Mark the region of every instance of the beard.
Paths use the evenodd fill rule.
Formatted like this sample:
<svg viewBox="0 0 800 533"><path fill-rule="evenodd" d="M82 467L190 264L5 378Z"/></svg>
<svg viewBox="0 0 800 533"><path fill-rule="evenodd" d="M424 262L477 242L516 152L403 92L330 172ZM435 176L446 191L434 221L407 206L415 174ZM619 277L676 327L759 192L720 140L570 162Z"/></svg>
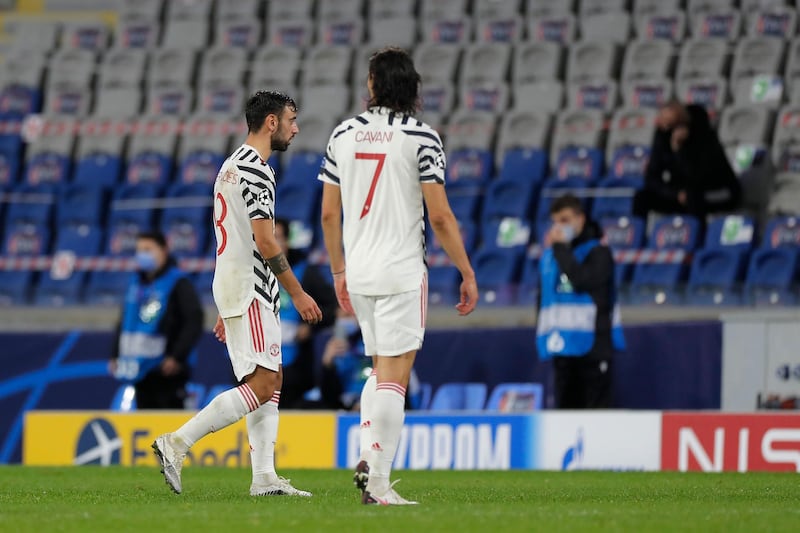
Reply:
<svg viewBox="0 0 800 533"><path fill-rule="evenodd" d="M288 149L290 142L288 139L271 139L271 150L274 151L284 152Z"/></svg>

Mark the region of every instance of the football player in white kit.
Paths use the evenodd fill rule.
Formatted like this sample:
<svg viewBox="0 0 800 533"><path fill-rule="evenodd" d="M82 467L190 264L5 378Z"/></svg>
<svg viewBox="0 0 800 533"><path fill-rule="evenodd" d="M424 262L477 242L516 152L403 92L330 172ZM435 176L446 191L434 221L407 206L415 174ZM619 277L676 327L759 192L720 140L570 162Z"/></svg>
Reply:
<svg viewBox="0 0 800 533"><path fill-rule="evenodd" d="M409 55L403 50L388 47L370 58L368 84L370 98L368 111L341 123L331 135L319 177L323 181L322 224L337 296L343 310L355 312L363 335L367 355L373 357L375 373L367 380L361 395L361 456L354 478L361 491L363 504L403 505L413 503L399 496L390 483L389 478L404 421L405 392L416 354L422 345L427 311L427 273L424 242L424 205L433 229L449 258L461 273L460 302L455 306L461 316L472 312L479 296L474 273L463 245L458 225L444 191L445 157L440 137L432 128L413 117L418 108L420 78Z"/></svg>
<svg viewBox="0 0 800 533"><path fill-rule="evenodd" d="M200 438L246 417L253 475L250 494L254 496L271 495L312 496L309 492L297 490L285 479L277 476L274 465L274 448L278 427L278 407L282 377L281 354L281 333L278 315L280 301L278 282L286 289L303 320L312 324L320 321L323 315L316 303L302 288L274 236L275 175L267 160L273 151L285 151L299 130L296 123L297 109L293 100L282 93L259 91L248 99L245 112L248 129L246 141L224 162L214 185L214 221L217 245L215 271L212 289L219 316L214 330L219 340L226 343L234 372L241 385L220 394L177 431L159 436L152 444L168 485L177 493L182 491L181 468L186 452Z"/></svg>

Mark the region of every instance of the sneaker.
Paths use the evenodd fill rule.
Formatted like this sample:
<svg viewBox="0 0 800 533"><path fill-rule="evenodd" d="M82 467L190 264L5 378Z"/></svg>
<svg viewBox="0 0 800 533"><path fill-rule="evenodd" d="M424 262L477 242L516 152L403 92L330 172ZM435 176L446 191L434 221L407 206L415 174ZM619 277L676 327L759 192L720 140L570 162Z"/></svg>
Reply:
<svg viewBox="0 0 800 533"><path fill-rule="evenodd" d="M181 472L185 453L178 453L171 443L172 434L165 434L156 438L152 445L152 447L161 467L161 471L164 475L165 481L176 494L182 493Z"/></svg>
<svg viewBox="0 0 800 533"><path fill-rule="evenodd" d="M363 494L366 490L368 482L369 476L369 467L366 461L362 460L357 464L353 478L354 483L357 489L359 489Z"/></svg>
<svg viewBox="0 0 800 533"><path fill-rule="evenodd" d="M391 484L386 493L381 496L374 495L368 491L365 490L362 495L362 503L366 505L416 505L419 503L415 501L410 501L403 498L393 489L394 485L400 480L397 480Z"/></svg>
<svg viewBox="0 0 800 533"><path fill-rule="evenodd" d="M250 496L278 496L282 495L306 497L311 497L313 493L306 491L300 490L292 486L289 480L279 476L276 480L265 485L251 485L250 492Z"/></svg>

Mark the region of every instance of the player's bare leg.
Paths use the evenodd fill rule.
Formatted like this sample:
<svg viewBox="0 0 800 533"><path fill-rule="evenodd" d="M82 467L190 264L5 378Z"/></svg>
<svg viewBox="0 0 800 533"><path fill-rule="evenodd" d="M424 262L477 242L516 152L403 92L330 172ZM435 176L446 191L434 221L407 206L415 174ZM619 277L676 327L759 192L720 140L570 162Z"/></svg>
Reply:
<svg viewBox="0 0 800 533"><path fill-rule="evenodd" d="M377 356L377 384L371 408L371 434L373 442L371 446L372 462L369 466L369 478L366 490L362 496L362 504L398 505L417 504L399 496L390 483L390 474L403 426L405 414L405 393L417 351L411 351L401 355L392 357Z"/></svg>
<svg viewBox="0 0 800 533"><path fill-rule="evenodd" d="M279 413L280 389L283 382L283 371L281 366L278 373L277 389L269 400L256 410L246 415L247 428L251 454L251 462L253 475L250 490L251 496L265 496L288 495L311 497L311 492L299 490L292 486L290 480L277 476L274 461L274 450L278 432L279 420Z"/></svg>
<svg viewBox="0 0 800 533"><path fill-rule="evenodd" d="M175 432L162 435L155 440L152 446L160 464L166 482L174 492L180 494L182 490L181 469L186 454L193 444L206 435L231 425L249 413L253 412L272 398L279 385L279 373L257 366L255 371L244 379L242 384L218 395L205 407Z"/></svg>

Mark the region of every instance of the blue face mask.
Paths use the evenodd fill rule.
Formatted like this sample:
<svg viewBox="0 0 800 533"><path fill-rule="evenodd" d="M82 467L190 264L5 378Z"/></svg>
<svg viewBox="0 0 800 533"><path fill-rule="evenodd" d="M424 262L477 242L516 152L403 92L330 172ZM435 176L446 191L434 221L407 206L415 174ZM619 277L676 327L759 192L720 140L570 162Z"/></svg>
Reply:
<svg viewBox="0 0 800 533"><path fill-rule="evenodd" d="M565 238L569 243L573 240L575 236L575 231L574 227L568 224L562 224L560 227Z"/></svg>
<svg viewBox="0 0 800 533"><path fill-rule="evenodd" d="M135 259L137 266L139 270L145 273L150 273L154 272L157 268L157 261L155 255L149 252L144 251L136 253Z"/></svg>

